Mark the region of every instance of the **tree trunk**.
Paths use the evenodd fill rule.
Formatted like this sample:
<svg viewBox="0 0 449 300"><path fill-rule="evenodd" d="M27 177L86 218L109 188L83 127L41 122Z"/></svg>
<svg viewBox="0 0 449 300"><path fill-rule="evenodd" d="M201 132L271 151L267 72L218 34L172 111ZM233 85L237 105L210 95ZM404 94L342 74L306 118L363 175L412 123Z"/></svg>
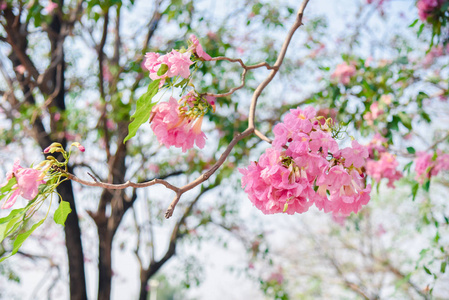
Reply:
<svg viewBox="0 0 449 300"><path fill-rule="evenodd" d="M109 300L111 292L112 270L112 240L108 231L107 226L107 221L101 224L97 224L98 228L99 242L99 253L98 260L99 258L98 267L99 272L98 285L98 300Z"/></svg>
<svg viewBox="0 0 449 300"><path fill-rule="evenodd" d="M141 274L140 291L139 300L146 300L148 299L148 295L147 284L148 280L146 274L143 274L144 270L141 270Z"/></svg>
<svg viewBox="0 0 449 300"><path fill-rule="evenodd" d="M65 181L58 187L58 191L64 200L70 203L72 211L68 216L64 228L69 267L70 289L70 300L87 300L84 264L84 258L81 240L81 233L79 225L79 221L76 209L71 181ZM69 173L73 171L69 169Z"/></svg>

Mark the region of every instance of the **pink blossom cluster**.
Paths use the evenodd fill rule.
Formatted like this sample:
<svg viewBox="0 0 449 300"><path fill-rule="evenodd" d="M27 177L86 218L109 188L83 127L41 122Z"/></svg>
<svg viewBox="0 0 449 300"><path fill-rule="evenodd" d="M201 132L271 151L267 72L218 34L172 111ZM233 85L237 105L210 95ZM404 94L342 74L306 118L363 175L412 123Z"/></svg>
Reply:
<svg viewBox="0 0 449 300"><path fill-rule="evenodd" d="M371 185L365 186L365 179L361 167L365 165L365 160L368 156L368 150L354 140L352 146L339 150L338 144L332 136L327 123L323 125L317 117L315 109L311 107L303 109L293 109L285 116L284 121L276 125L273 130L275 137L272 144L272 148L267 149L261 156L258 162L253 162L246 168L238 170L243 174L242 181L242 186L253 204L265 214L284 213L292 214L306 212L314 203L319 209L338 215L348 215L352 212L357 213L363 205L367 204L370 198Z"/></svg>
<svg viewBox="0 0 449 300"><path fill-rule="evenodd" d="M356 72L356 68L354 65L345 63L344 61L344 63L337 65L335 70L331 76L331 78L335 79L339 82L345 85L348 85L352 76L354 76Z"/></svg>
<svg viewBox="0 0 449 300"><path fill-rule="evenodd" d="M161 79L160 85L162 86L167 78L170 78L180 76L185 79L189 78L190 74L190 66L195 63L191 60L192 55L195 55L201 59L206 60L210 60L211 58L203 49L195 35L191 35L190 40L191 46L187 50L181 51L173 50L165 55L161 55L157 53L151 52L146 53L145 58L144 67L150 71L150 77L152 80ZM165 73L158 75L157 73L162 66L164 66L168 69Z"/></svg>
<svg viewBox="0 0 449 300"><path fill-rule="evenodd" d="M211 56L206 53L203 49L196 36L192 34L190 37L190 41L192 44L192 46L188 48L190 50L198 56L198 57L207 61L211 60Z"/></svg>
<svg viewBox="0 0 449 300"><path fill-rule="evenodd" d="M198 117L195 122L194 116L190 117L185 114L186 110L186 107L181 107L176 99L171 96L169 102L158 103L152 110L152 115L150 118L151 127L159 142L167 147L174 146L180 148L185 152L196 144L201 150L205 145L205 141L206 137L204 133L201 129L202 122L204 114Z"/></svg>
<svg viewBox="0 0 449 300"><path fill-rule="evenodd" d="M368 159L366 167L366 173L373 178L376 182L380 182L381 179L384 178L388 179L387 187L394 188L393 182L402 178L402 173L396 169L399 164L396 159L394 155L388 152L381 152L379 160Z"/></svg>
<svg viewBox="0 0 449 300"><path fill-rule="evenodd" d="M435 154L424 152L418 152L415 161L415 169L416 175L415 179L422 184L426 179L430 179L431 176L436 176L441 171L445 171L449 170L449 154L445 154L438 150Z"/></svg>
<svg viewBox="0 0 449 300"><path fill-rule="evenodd" d="M448 1L446 0L419 0L417 4L419 18L423 21L426 21L429 16L431 16L440 9L443 4L444 3Z"/></svg>
<svg viewBox="0 0 449 300"><path fill-rule="evenodd" d="M422 61L423 66L426 68L430 67L434 62L436 59L444 55L448 52L449 52L449 45L445 46L447 47L445 49L442 45L438 45L430 50L427 54Z"/></svg>
<svg viewBox="0 0 449 300"><path fill-rule="evenodd" d="M33 200L37 196L38 192L38 188L40 184L44 184L45 182L43 179L45 175L43 171L31 168L24 168L20 166L20 161L16 160L11 171L6 174L6 182L1 186L5 186L9 180L15 177L18 183L12 187L13 192L12 193L3 204L1 208L5 209L9 208L14 205L18 196L20 196L28 200Z"/></svg>
<svg viewBox="0 0 449 300"><path fill-rule="evenodd" d="M165 81L165 79L173 77L180 76L187 79L190 75L189 67L194 63L190 60L191 54L190 52L181 53L175 50L173 50L165 55L161 55L157 53L151 52L145 55L146 59L144 65L150 72L150 76L151 80L162 79L161 82ZM164 74L160 75L157 74L162 65L166 65L168 69Z"/></svg>
<svg viewBox="0 0 449 300"><path fill-rule="evenodd" d="M396 169L399 164L397 161L395 156L388 152L385 146L388 141L377 132L371 141L367 146L369 154L369 158L367 159L366 170L366 174L370 176L377 182L384 178L388 179L387 187L394 188L394 182L402 178L402 173Z"/></svg>
<svg viewBox="0 0 449 300"><path fill-rule="evenodd" d="M377 118L384 114L384 112L383 110L379 108L379 106L378 102L373 102L370 107L370 111L364 114L363 118L365 119L368 125L372 126Z"/></svg>

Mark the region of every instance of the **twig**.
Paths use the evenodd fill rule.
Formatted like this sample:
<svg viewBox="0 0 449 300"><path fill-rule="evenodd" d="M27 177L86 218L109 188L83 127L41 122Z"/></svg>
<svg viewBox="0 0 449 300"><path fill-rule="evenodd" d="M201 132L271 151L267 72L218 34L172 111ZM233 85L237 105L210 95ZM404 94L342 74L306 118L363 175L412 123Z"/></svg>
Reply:
<svg viewBox="0 0 449 300"><path fill-rule="evenodd" d="M264 141L265 141L271 144L272 142L272 140L264 135L264 134L259 131L260 130L255 129L254 134Z"/></svg>
<svg viewBox="0 0 449 300"><path fill-rule="evenodd" d="M172 185L166 181L161 179L154 179L150 181L141 183L135 183L130 181L120 184L115 184L100 182L101 181L92 182L81 179L76 176L72 174L67 172L63 172L67 178L74 181L87 186L97 187L101 187L106 189L119 190L127 188L127 187L142 188L158 184L162 184L167 188L177 193L180 191L180 188Z"/></svg>

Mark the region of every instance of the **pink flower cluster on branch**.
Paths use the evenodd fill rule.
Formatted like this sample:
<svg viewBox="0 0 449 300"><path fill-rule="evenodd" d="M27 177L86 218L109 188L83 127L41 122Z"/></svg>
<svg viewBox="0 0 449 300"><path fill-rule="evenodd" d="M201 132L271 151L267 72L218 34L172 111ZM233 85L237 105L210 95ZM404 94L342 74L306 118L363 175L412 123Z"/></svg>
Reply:
<svg viewBox="0 0 449 300"><path fill-rule="evenodd" d="M449 154L445 154L438 150L435 154L424 152L418 152L415 161L415 169L416 175L415 179L421 184L426 180L431 178L433 176L437 176L440 171L445 171L449 170Z"/></svg>
<svg viewBox="0 0 449 300"><path fill-rule="evenodd" d="M215 101L213 97L207 97L199 96L194 92L190 92L181 99L179 104L174 97L170 97L170 101L157 104L153 109L150 119L151 127L159 142L167 147L174 146L180 148L185 152L196 144L201 150L205 145L205 141L206 137L201 128L204 115L210 110L215 108Z"/></svg>
<svg viewBox="0 0 449 300"><path fill-rule="evenodd" d="M191 35L189 42L192 45L186 50L179 50L181 51L173 50L165 55L161 55L158 53L150 52L146 53L145 58L144 66L150 73L150 77L152 80L161 79L160 86L162 86L167 78L171 78L179 76L185 79L189 78L190 74L190 66L194 64L195 58L198 60L210 60L211 58L203 49L195 35ZM194 61L191 60L193 55Z"/></svg>
<svg viewBox="0 0 449 300"><path fill-rule="evenodd" d="M419 0L417 4L419 18L423 21L426 21L427 19L435 14L438 14L440 9L445 2L447 2L447 0Z"/></svg>
<svg viewBox="0 0 449 300"><path fill-rule="evenodd" d="M276 125L273 131L275 135L271 148L267 149L261 156L258 162L253 162L246 168L238 170L243 174L242 185L253 204L265 214L284 213L292 214L305 212L314 204L320 209L334 214L347 216L352 212L356 213L369 202L371 186L365 184L365 176L361 169L365 164L365 160L368 156L368 150L353 140L352 146L339 150L338 144L332 136L329 120L323 125L320 119L316 117L316 112L314 108L308 107L303 110L299 109L293 109L285 116L284 121Z"/></svg>
<svg viewBox="0 0 449 300"><path fill-rule="evenodd" d="M387 151L387 147L383 146L387 144L387 140L378 133L377 133L367 147L369 152L369 158L367 159L366 170L367 175L371 176L378 183L384 178L388 179L387 187L394 188L394 182L402 178L402 173L396 169L399 164L397 161L395 156Z"/></svg>

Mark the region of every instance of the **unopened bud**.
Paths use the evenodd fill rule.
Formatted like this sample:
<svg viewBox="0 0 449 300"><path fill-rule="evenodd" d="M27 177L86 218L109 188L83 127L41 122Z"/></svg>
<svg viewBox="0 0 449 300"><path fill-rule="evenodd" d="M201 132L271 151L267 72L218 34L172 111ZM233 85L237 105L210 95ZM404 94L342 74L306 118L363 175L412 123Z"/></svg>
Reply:
<svg viewBox="0 0 449 300"><path fill-rule="evenodd" d="M51 144L51 145L44 149L43 153L48 154L46 153L62 152L63 150L62 144L55 142Z"/></svg>
<svg viewBox="0 0 449 300"><path fill-rule="evenodd" d="M81 143L75 142L70 145L73 146L74 146L78 148L81 152L85 152L85 147L80 144Z"/></svg>

